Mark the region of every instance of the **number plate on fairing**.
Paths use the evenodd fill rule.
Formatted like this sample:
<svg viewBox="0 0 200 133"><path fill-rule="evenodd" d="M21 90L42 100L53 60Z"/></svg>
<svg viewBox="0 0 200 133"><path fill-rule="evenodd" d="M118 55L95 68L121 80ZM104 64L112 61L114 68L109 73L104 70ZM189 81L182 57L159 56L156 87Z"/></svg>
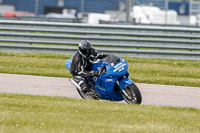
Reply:
<svg viewBox="0 0 200 133"><path fill-rule="evenodd" d="M126 68L123 67L127 65L126 64L121 62L113 67L116 68L112 71L115 72L117 71L120 72Z"/></svg>

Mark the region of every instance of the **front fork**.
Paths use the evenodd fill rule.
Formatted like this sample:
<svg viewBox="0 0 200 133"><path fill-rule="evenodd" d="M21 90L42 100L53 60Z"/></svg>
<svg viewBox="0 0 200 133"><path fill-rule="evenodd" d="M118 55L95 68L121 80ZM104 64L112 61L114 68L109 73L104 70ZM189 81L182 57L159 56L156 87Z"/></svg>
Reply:
<svg viewBox="0 0 200 133"><path fill-rule="evenodd" d="M127 97L128 97L128 95L124 89L120 84L118 80L116 82L119 87L124 95Z"/></svg>

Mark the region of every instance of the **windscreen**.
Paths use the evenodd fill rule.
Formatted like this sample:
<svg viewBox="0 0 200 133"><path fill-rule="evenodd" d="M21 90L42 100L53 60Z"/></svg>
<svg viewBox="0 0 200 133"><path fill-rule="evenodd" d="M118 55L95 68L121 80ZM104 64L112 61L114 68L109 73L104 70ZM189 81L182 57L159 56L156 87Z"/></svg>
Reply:
<svg viewBox="0 0 200 133"><path fill-rule="evenodd" d="M103 59L101 60L104 62L106 62L111 65L111 63L114 63L114 65L118 63L120 60L121 59L117 56L113 54L110 54L110 55L106 57Z"/></svg>

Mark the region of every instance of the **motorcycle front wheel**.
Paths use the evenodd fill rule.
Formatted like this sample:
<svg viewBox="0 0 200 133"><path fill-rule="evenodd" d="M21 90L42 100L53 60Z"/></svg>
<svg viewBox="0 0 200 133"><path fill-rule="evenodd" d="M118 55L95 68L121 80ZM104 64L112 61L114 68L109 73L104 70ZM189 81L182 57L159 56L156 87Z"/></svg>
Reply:
<svg viewBox="0 0 200 133"><path fill-rule="evenodd" d="M127 96L122 92L121 91L122 96L127 103L132 104L141 104L142 100L142 97L140 92L137 86L133 83L134 84L128 85L124 88L124 90L127 94Z"/></svg>

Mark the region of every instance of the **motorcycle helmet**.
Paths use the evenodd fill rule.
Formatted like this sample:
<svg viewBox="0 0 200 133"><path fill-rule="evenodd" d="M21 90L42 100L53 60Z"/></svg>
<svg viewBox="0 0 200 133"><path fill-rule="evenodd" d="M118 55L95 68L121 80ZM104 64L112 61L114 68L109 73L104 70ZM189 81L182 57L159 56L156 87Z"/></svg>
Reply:
<svg viewBox="0 0 200 133"><path fill-rule="evenodd" d="M88 59L91 54L92 44L90 42L86 40L81 40L83 41L80 41L78 50L81 55L85 58L87 59L87 57Z"/></svg>

